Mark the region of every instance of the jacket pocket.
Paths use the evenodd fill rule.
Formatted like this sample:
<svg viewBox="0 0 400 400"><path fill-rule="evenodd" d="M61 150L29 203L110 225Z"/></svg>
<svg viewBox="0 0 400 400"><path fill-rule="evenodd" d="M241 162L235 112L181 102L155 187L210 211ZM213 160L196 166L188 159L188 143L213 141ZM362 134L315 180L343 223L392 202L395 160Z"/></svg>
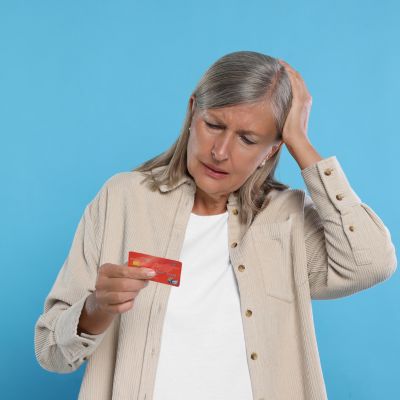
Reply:
<svg viewBox="0 0 400 400"><path fill-rule="evenodd" d="M251 228L256 262L262 273L267 295L271 296L290 303L294 301L294 278L291 249L292 245L291 235L292 219L290 215L288 219L282 222L266 223L259 223Z"/></svg>

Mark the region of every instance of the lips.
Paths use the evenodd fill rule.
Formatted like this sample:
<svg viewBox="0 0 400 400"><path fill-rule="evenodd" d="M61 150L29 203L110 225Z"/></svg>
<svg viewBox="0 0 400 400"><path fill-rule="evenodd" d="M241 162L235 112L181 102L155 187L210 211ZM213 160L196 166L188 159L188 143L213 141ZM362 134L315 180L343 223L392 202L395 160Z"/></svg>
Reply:
<svg viewBox="0 0 400 400"><path fill-rule="evenodd" d="M225 171L217 168L214 166L210 164L202 163L205 165L209 168L215 171L215 172L228 174L229 173Z"/></svg>

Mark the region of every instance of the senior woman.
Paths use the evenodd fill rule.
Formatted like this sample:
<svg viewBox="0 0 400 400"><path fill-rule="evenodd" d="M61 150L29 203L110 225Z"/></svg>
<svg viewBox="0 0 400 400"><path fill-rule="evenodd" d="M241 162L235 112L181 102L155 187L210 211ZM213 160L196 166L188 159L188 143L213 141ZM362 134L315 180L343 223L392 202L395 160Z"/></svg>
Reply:
<svg viewBox="0 0 400 400"><path fill-rule="evenodd" d="M312 99L300 74L285 62L257 52L240 51L224 55L208 69L190 97L186 116L180 136L171 148L131 171L118 173L109 178L85 209L76 231L70 251L45 302L44 309L35 326L35 351L38 362L46 370L64 373L73 372L87 361L78 399L206 400L321 400L327 398L313 322L311 299L331 299L350 295L388 279L398 266L390 232L372 209L361 201L350 185L336 157L321 158L306 134ZM129 267L126 261L129 250L182 261L181 284L175 287L151 280L143 267ZM291 188L275 180L274 175L283 142L296 161L309 192Z"/></svg>

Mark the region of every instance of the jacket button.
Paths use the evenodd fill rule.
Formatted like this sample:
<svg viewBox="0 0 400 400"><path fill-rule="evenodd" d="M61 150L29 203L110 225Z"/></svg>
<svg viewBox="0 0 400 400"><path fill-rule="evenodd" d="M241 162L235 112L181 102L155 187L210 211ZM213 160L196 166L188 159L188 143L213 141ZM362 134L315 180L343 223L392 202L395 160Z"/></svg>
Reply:
<svg viewBox="0 0 400 400"><path fill-rule="evenodd" d="M72 367L72 364L68 363L68 366L71 367Z"/></svg>
<svg viewBox="0 0 400 400"><path fill-rule="evenodd" d="M254 351L251 355L251 359L254 360L258 359L257 358L257 353L254 353Z"/></svg>
<svg viewBox="0 0 400 400"><path fill-rule="evenodd" d="M349 229L350 231L354 231L355 229L355 227L351 225L350 224Z"/></svg>
<svg viewBox="0 0 400 400"><path fill-rule="evenodd" d="M331 168L327 168L326 170L325 168L324 174L328 176L332 174L330 173L334 170Z"/></svg>
<svg viewBox="0 0 400 400"><path fill-rule="evenodd" d="M336 197L337 200L341 200L345 197L341 194L337 194Z"/></svg>
<svg viewBox="0 0 400 400"><path fill-rule="evenodd" d="M237 246L237 242L233 242L231 245L232 249L233 248Z"/></svg>
<svg viewBox="0 0 400 400"><path fill-rule="evenodd" d="M81 344L85 347L88 347L90 345L88 343L84 342Z"/></svg>
<svg viewBox="0 0 400 400"><path fill-rule="evenodd" d="M233 214L236 215L238 214L238 211L235 207L232 211Z"/></svg>
<svg viewBox="0 0 400 400"><path fill-rule="evenodd" d="M239 265L238 268L239 271L242 272L245 270L245 266L243 265Z"/></svg>
<svg viewBox="0 0 400 400"><path fill-rule="evenodd" d="M246 316L249 317L252 315L252 311L248 309L246 311Z"/></svg>

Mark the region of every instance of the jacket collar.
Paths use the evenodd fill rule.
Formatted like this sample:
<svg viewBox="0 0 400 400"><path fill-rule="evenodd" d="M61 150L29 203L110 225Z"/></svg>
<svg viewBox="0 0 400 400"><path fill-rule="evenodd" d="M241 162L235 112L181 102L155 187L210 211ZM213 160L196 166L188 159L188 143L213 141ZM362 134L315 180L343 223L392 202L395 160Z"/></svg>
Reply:
<svg viewBox="0 0 400 400"><path fill-rule="evenodd" d="M163 184L159 186L159 190L164 193L169 192L175 189L181 185L185 183L189 184L192 188L196 186L194 181L193 178L188 175L184 174L178 181L173 184ZM153 169L153 171L160 169L158 168L160 167Z"/></svg>

